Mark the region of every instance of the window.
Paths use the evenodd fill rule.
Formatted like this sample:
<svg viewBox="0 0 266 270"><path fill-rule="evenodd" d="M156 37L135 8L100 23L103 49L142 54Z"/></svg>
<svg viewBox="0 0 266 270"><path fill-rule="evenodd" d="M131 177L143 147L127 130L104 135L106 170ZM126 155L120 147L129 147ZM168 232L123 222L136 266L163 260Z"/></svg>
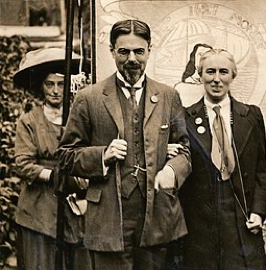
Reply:
<svg viewBox="0 0 266 270"><path fill-rule="evenodd" d="M30 37L34 36L45 37L54 37L58 36L64 32L65 22L65 0L0 0L0 35L10 36L12 35L19 34L26 35Z"/></svg>

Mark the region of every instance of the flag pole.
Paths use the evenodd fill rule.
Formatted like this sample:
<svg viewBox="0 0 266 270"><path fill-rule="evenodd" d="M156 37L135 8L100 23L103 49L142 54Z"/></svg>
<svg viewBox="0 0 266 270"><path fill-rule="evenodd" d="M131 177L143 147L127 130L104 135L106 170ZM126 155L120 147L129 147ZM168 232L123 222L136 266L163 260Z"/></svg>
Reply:
<svg viewBox="0 0 266 270"><path fill-rule="evenodd" d="M73 45L73 33L74 11L74 0L68 0L67 7L66 32L66 41L65 64L65 70L63 100L63 109L62 126L66 125L69 114L70 106L70 97L71 75L72 49ZM66 193L67 175L59 168L58 183L56 188L57 202L57 217L56 240L56 246L57 246L55 262L55 269L59 270L63 270L64 238L64 204Z"/></svg>
<svg viewBox="0 0 266 270"><path fill-rule="evenodd" d="M68 118L70 105L70 95L71 75L71 64L72 60L73 40L73 31L74 11L74 0L68 0L67 17L67 23L66 30L67 28L66 35L66 51L65 60L66 64L65 67L64 88L63 110L63 118L62 125L65 126Z"/></svg>
<svg viewBox="0 0 266 270"><path fill-rule="evenodd" d="M91 74L92 84L96 83L96 62L96 5L95 0L91 0L91 16L90 14L91 22L91 26L90 24L91 32Z"/></svg>

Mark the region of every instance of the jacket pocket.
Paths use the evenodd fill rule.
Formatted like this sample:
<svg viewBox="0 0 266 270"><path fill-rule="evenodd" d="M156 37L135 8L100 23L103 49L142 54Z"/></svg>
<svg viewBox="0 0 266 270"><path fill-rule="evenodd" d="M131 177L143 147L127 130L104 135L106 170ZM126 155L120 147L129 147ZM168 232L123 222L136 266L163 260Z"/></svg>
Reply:
<svg viewBox="0 0 266 270"><path fill-rule="evenodd" d="M185 222L182 209L179 201L176 188L171 188L167 189L161 189L156 193L154 198L153 213L151 223L152 225L147 234L149 237L147 241L147 245L154 245L162 243L166 243L176 239L187 233Z"/></svg>
<svg viewBox="0 0 266 270"><path fill-rule="evenodd" d="M102 190L96 189L94 189L88 188L86 195L86 200L93 203L99 203L101 199L102 194Z"/></svg>
<svg viewBox="0 0 266 270"><path fill-rule="evenodd" d="M165 218L169 218L171 216L175 216L177 212L178 213L180 209L179 200L177 194L177 189L175 188L167 188L163 189L159 189L159 190L155 195L154 208L155 206L155 213L159 215L160 216L165 215Z"/></svg>

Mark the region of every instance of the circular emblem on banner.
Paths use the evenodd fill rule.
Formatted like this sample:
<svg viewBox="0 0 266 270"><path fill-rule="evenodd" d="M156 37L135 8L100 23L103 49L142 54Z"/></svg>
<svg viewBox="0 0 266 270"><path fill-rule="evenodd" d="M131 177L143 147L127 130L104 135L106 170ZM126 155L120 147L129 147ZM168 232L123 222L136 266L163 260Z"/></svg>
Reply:
<svg viewBox="0 0 266 270"><path fill-rule="evenodd" d="M261 107L262 111L266 114L266 89L265 62L266 50L265 29L261 26L265 23L255 24L256 20L255 13L248 12L250 19L247 19L244 13L241 13L227 4L204 3L199 1L194 1L193 4L171 9L162 21L158 22L153 30L154 58L153 78L174 87L179 93L183 106L187 107L199 100L205 93L204 88L198 74L197 69L201 55L206 51L212 47L226 48L234 57L238 70L238 74L231 86L230 92L234 98L241 100L243 102L257 105ZM245 76L248 69L250 76ZM219 24L215 23L219 20Z"/></svg>

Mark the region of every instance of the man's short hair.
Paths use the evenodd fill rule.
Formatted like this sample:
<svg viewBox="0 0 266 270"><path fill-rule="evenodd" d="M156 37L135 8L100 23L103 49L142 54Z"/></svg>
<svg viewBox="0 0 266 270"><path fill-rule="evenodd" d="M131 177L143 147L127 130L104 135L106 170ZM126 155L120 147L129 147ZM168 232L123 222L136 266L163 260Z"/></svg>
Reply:
<svg viewBox="0 0 266 270"><path fill-rule="evenodd" d="M117 40L119 36L123 35L127 35L131 33L144 39L148 42L149 46L151 42L151 35L150 28L145 22L138 20L123 20L125 21L120 21L114 24L111 30L110 35L110 42L113 47L114 47Z"/></svg>

